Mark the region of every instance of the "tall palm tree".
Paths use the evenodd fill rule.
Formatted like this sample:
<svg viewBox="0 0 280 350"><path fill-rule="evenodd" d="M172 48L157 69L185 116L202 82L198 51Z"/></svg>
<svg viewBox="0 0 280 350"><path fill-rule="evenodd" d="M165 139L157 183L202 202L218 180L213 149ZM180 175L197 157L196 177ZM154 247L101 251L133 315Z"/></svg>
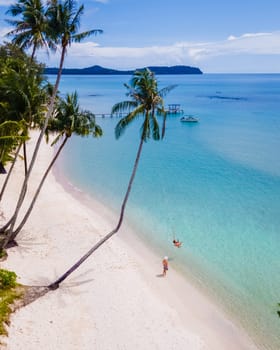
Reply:
<svg viewBox="0 0 280 350"><path fill-rule="evenodd" d="M148 68L143 71L136 71L131 81L131 85L124 84L128 89L128 94L132 99L132 100L121 102L114 105L112 109L112 113L124 112L128 113L125 117L120 120L116 126L115 131L115 135L117 139L122 135L128 125L132 122L139 116L143 116L144 120L141 129L141 136L135 161L132 172L122 204L118 222L115 228L105 236L96 244L68 270L60 277L56 281L49 285L49 289L57 289L62 281L63 281L72 273L95 251L116 233L117 233L120 228L123 221L125 209L136 173L140 158L144 142L145 142L152 137L155 141L160 139L160 128L157 119L156 114L165 115L163 98L175 85L170 86L158 91L157 82L154 75Z"/></svg>
<svg viewBox="0 0 280 350"><path fill-rule="evenodd" d="M95 29L79 33L78 32L80 25L80 19L84 12L84 6L82 5L77 8L77 1L73 0L49 0L48 2L49 6L47 10L46 14L48 21L48 37L57 45L61 47L61 54L58 74L55 86L56 91L59 83L65 58L67 52L67 48L71 46L72 42L80 42L84 39L92 35L96 35L104 32L100 29Z"/></svg>
<svg viewBox="0 0 280 350"><path fill-rule="evenodd" d="M84 10L84 6L82 4L77 10L77 1L73 0L50 0L48 3L49 6L46 15L48 19L48 37L56 43L54 44L61 46L61 55L59 68L53 92L41 131L35 146L33 154L22 187L9 229L7 235L3 249L9 241L11 236L13 235L13 231L18 214L24 200L26 190L30 175L32 171L40 146L43 137L47 128L49 120L53 113L55 102L63 67L65 56L68 48L72 42L79 42L93 34L103 33L101 29L96 29L80 33L78 31L80 24L80 20Z"/></svg>
<svg viewBox="0 0 280 350"><path fill-rule="evenodd" d="M84 137L91 134L94 137L98 137L102 136L102 129L96 123L94 114L88 111L81 110L81 109L78 103L78 97L77 92L70 95L68 93L65 100L61 99L55 118L51 120L50 124L47 130L47 139L51 131L59 134L57 136L51 144L52 146L63 138L63 140L51 162L45 172L36 191L29 207L19 226L14 231L8 243L11 243L16 237L23 227L31 213L38 196L48 175L59 155L66 143L73 134Z"/></svg>
<svg viewBox="0 0 280 350"><path fill-rule="evenodd" d="M37 49L42 47L47 46L47 40L46 36L47 28L47 23L45 13L45 9L42 0L18 0L18 2L10 6L10 7L6 13L12 15L13 17L17 16L21 16L21 20L12 20L8 19L7 22L16 28L6 34L13 37L12 42L17 45L23 49L28 49L32 46L32 50L31 59L33 60L35 53Z"/></svg>

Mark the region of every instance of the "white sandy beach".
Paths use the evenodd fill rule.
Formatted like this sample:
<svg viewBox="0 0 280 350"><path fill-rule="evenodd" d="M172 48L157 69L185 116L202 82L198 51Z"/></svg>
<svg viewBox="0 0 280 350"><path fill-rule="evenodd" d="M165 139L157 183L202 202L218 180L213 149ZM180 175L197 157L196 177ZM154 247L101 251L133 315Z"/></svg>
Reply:
<svg viewBox="0 0 280 350"><path fill-rule="evenodd" d="M205 349L214 350L252 350L256 348L248 337L239 329L206 297L185 280L173 269L171 260L166 278L158 277L162 272L161 262L164 255L158 256L151 252L136 238L125 221L120 232L97 251L55 291L49 293L12 315L8 338L4 338L5 350L85 350L89 349L100 350L162 349L191 350ZM104 235L116 226L117 218L99 203L92 200L90 207L81 194L80 199L67 190L52 172L46 182L29 220L17 239L19 246L8 250L9 258L0 266L17 272L19 283L29 285L47 285L55 280ZM16 194L22 180L23 165L19 161L13 178L0 206L7 219L15 206ZM35 185L52 157L52 149L43 143L29 189L29 199ZM123 237L128 235L132 237L128 243ZM34 144L34 137L30 142L29 148ZM4 174L0 178L2 184Z"/></svg>

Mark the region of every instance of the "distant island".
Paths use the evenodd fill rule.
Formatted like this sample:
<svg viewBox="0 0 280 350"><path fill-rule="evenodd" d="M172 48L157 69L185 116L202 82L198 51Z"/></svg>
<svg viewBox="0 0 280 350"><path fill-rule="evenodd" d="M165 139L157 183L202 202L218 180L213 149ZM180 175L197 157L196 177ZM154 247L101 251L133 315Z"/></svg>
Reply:
<svg viewBox="0 0 280 350"><path fill-rule="evenodd" d="M125 70L125 71L106 68L96 65L90 67L84 68L64 68L61 73L67 75L132 75L135 70ZM151 71L158 75L163 74L170 74L174 75L179 74L203 74L199 68L181 65L175 66L154 66L148 67ZM59 68L45 68L45 74L57 74ZM145 68L139 68L138 70L142 70Z"/></svg>

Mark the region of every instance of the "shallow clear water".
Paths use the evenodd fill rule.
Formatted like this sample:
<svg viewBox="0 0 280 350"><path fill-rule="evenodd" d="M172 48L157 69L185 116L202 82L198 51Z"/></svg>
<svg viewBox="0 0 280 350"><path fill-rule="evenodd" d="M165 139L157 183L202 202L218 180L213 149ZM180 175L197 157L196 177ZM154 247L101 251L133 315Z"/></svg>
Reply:
<svg viewBox="0 0 280 350"><path fill-rule="evenodd" d="M214 75L206 74L199 76L158 76L159 86L164 87L171 84L179 84L165 99L166 103L180 103L185 113L197 115L200 122L192 125L180 122L180 116L168 116L166 138L160 142L149 141L145 145L126 213L142 237L171 257L171 262L220 302L266 349L280 349L280 319L277 315L277 304L280 300L280 214L280 75ZM119 210L133 164L139 140L140 119L128 129L122 138L116 142L114 135L114 129L118 118L99 118L98 122L104 130L104 137L98 140L73 137L67 146L61 160L67 176L75 184L115 210ZM113 104L126 99L123 83L128 82L130 76L63 76L60 90L64 93L77 89L82 107L97 113L109 113ZM185 242L180 250L173 248L171 242L174 236Z"/></svg>

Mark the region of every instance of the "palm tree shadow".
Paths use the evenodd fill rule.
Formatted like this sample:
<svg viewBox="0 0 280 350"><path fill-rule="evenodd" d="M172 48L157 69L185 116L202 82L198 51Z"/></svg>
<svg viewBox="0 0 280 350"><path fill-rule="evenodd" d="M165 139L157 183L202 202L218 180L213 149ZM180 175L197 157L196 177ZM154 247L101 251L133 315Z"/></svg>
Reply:
<svg viewBox="0 0 280 350"><path fill-rule="evenodd" d="M95 280L93 279L95 278L81 279L83 278L90 273L92 274L94 270L90 269L71 279L66 283L62 283L59 288L58 290L64 291L68 293L72 294L72 291L71 292L69 291L73 289L72 288L78 287L82 285L87 284ZM44 276L41 276L40 279L36 278L36 279L30 281L34 287L37 286L39 287L48 286L52 283L52 281L48 275L48 277ZM74 294L80 294L85 292L79 291L73 293ZM57 273L53 274L56 275ZM56 277L52 278L55 279L55 278Z"/></svg>
<svg viewBox="0 0 280 350"><path fill-rule="evenodd" d="M86 285L94 281L94 278L82 279L83 277L89 273L93 273L92 272L91 268L85 272L77 276L66 283L61 283L59 287L55 292L58 292L59 304L65 306L69 305L69 297L71 298L80 297L85 294L89 291L90 287L82 288L77 288L83 285Z"/></svg>
<svg viewBox="0 0 280 350"><path fill-rule="evenodd" d="M91 278L89 279L77 281L75 282L76 281L65 283L63 283L60 288L61 289L67 289L75 287L78 287L82 285L87 284L95 280L93 279L95 278Z"/></svg>
<svg viewBox="0 0 280 350"><path fill-rule="evenodd" d="M25 292L23 297L17 304L14 309L18 309L31 303L42 297L52 291L48 286L51 284L50 277L47 278L42 276L39 281L38 279L29 281L34 285L25 285ZM79 296L88 292L88 287L86 290L76 289L74 288L82 285L87 284L93 281L95 279L89 279L79 280L83 275L87 274L92 271L89 270L81 274L71 281L70 282L61 284L59 288L54 291L58 292L57 296L59 299L59 305L63 306L67 306L69 304L68 297Z"/></svg>
<svg viewBox="0 0 280 350"><path fill-rule="evenodd" d="M34 241L35 239L35 238L31 233L30 235L27 231L23 230L18 236L16 242L17 246L16 244L17 249L21 252L28 252L35 246L43 246L47 244L46 242L38 242Z"/></svg>
<svg viewBox="0 0 280 350"><path fill-rule="evenodd" d="M74 287L78 287L82 285L87 284L95 280L93 279L95 278L89 278L85 279L85 277L87 277L90 273L91 275L95 272L94 271L93 269L88 269L88 270L81 273L73 278L72 278L67 282L62 283L59 288L59 289L66 290L72 289ZM79 292L80 294L80 291Z"/></svg>

